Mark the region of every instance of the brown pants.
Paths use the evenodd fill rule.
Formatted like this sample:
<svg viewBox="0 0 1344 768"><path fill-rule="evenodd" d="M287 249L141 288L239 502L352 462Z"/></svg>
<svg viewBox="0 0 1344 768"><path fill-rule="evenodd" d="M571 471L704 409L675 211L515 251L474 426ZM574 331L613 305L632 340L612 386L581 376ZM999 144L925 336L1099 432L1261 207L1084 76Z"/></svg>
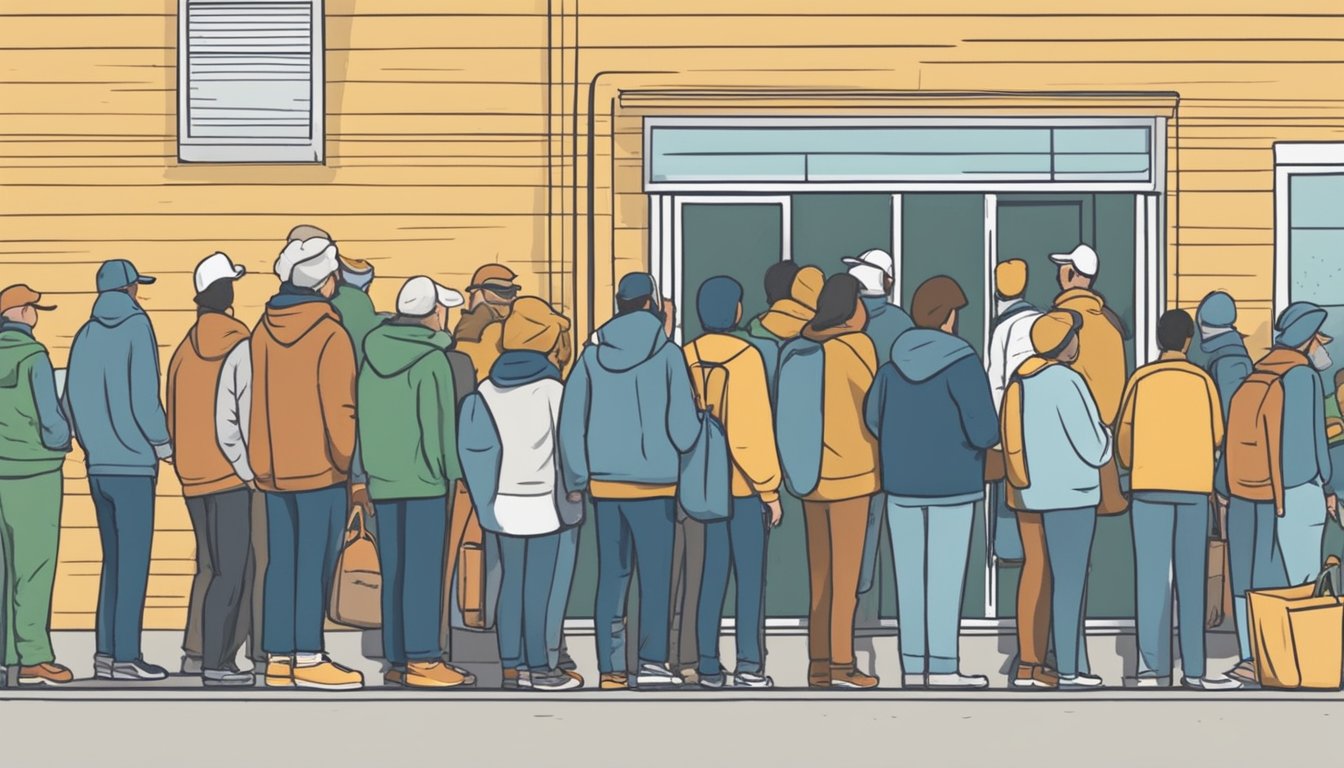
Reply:
<svg viewBox="0 0 1344 768"><path fill-rule="evenodd" d="M1017 629L1020 664L1041 666L1045 664L1050 642L1052 579L1047 553L1042 513L1017 510L1016 514L1024 553L1024 560L1021 570L1017 598Z"/></svg>
<svg viewBox="0 0 1344 768"><path fill-rule="evenodd" d="M859 579L868 517L869 497L865 497L833 502L803 501L810 582L809 641L809 659L814 664L828 663L840 667L854 666L853 637Z"/></svg>

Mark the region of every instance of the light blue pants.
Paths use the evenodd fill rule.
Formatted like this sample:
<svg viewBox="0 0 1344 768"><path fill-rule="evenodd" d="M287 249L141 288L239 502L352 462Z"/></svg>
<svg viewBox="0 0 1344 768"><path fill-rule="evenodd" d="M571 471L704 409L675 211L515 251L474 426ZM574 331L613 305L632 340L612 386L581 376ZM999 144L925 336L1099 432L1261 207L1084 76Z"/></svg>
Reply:
<svg viewBox="0 0 1344 768"><path fill-rule="evenodd" d="M1073 677L1086 669L1080 665L1086 589L1091 548L1096 524L1096 510L1092 507L1074 509L1052 510L1042 514L1046 545L1053 580L1052 603L1052 637L1055 648L1057 670L1061 677Z"/></svg>
<svg viewBox="0 0 1344 768"><path fill-rule="evenodd" d="M1239 648L1242 660L1249 660L1253 657L1250 643L1246 594L1248 590L1288 586L1281 552L1276 542L1276 516L1273 502L1257 502L1233 496L1230 500L1227 515L1227 532L1230 576Z"/></svg>
<svg viewBox="0 0 1344 768"><path fill-rule="evenodd" d="M563 627L575 571L579 539L579 526L575 525L557 532L557 548L554 580L552 581L546 614L547 665L552 669L559 668L565 648Z"/></svg>
<svg viewBox="0 0 1344 768"><path fill-rule="evenodd" d="M1318 483L1312 482L1285 490L1285 515L1277 520L1277 542L1289 585L1295 585L1314 582L1319 573L1322 562L1322 550L1327 514L1323 489Z"/></svg>
<svg viewBox="0 0 1344 768"><path fill-rule="evenodd" d="M897 587L899 631L904 674L951 674L958 672L960 615L974 514L974 503L944 506L906 506L888 497L887 506Z"/></svg>
<svg viewBox="0 0 1344 768"><path fill-rule="evenodd" d="M496 626L501 665L505 669L529 669L537 673L549 669L548 619L560 542L560 532L535 536L498 536L501 558L502 574Z"/></svg>
<svg viewBox="0 0 1344 768"><path fill-rule="evenodd" d="M1139 673L1167 677L1172 674L1172 610L1173 578L1179 614L1179 636L1183 673L1189 678L1202 678L1205 674L1205 605L1206 601L1209 507L1207 495L1194 493L1161 493L1135 492L1132 505L1132 529L1135 551L1137 630Z"/></svg>
<svg viewBox="0 0 1344 768"><path fill-rule="evenodd" d="M990 506L993 524L992 538L993 544L993 555L997 560L1020 564L1025 557L1015 511L1008 507L1007 500L1006 480L991 482L987 502Z"/></svg>

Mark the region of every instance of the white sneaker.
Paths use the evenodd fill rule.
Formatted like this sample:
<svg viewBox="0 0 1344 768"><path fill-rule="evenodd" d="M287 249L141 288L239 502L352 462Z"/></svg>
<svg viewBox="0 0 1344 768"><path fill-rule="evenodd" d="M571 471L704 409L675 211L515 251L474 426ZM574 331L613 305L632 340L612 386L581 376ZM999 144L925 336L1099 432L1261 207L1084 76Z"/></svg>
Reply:
<svg viewBox="0 0 1344 768"><path fill-rule="evenodd" d="M1197 690L1218 691L1237 690L1243 687L1242 682L1228 678L1195 678L1183 677L1181 682L1183 687Z"/></svg>
<svg viewBox="0 0 1344 768"><path fill-rule="evenodd" d="M1153 675L1143 675L1136 678L1135 685L1136 688L1157 688L1166 687L1160 677Z"/></svg>
<svg viewBox="0 0 1344 768"><path fill-rule="evenodd" d="M987 677L980 675L965 675L959 673L935 674L927 675L927 686L932 689L981 689L988 688L989 682Z"/></svg>
<svg viewBox="0 0 1344 768"><path fill-rule="evenodd" d="M635 687L642 688L676 687L683 685L684 679L673 673L666 665L645 663L641 665L635 677Z"/></svg>
<svg viewBox="0 0 1344 768"><path fill-rule="evenodd" d="M907 689L916 689L925 688L928 684L928 680L924 674L908 674L902 676L902 688Z"/></svg>
<svg viewBox="0 0 1344 768"><path fill-rule="evenodd" d="M1101 678L1094 675L1081 673L1073 676L1060 676L1059 681L1059 689L1096 689L1104 686L1104 682Z"/></svg>

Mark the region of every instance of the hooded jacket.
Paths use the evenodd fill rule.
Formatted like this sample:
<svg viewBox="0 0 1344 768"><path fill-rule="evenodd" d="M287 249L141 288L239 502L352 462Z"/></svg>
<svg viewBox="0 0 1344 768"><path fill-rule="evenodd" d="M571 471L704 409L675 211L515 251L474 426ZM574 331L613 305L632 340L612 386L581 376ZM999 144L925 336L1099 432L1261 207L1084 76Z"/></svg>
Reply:
<svg viewBox="0 0 1344 768"><path fill-rule="evenodd" d="M792 285L790 298L775 302L759 319L761 327L783 342L796 338L802 333L804 326L812 320L816 311L816 305L826 277L817 267L804 267L796 275Z"/></svg>
<svg viewBox="0 0 1344 768"><path fill-rule="evenodd" d="M1106 423L1113 423L1118 411L1126 380L1126 361L1123 332L1117 325L1100 295L1088 289L1076 288L1062 292L1056 299L1054 308L1074 310L1082 316L1082 326L1078 333L1080 348L1078 359L1070 366L1080 374L1093 394L1099 412Z"/></svg>
<svg viewBox="0 0 1344 768"><path fill-rule="evenodd" d="M1023 299L1017 298L1005 302L1001 305L993 326L987 356L987 371L996 412L1001 408L1003 395L1013 374L1019 365L1035 353L1030 337L1030 332L1033 322L1043 314Z"/></svg>
<svg viewBox="0 0 1344 768"><path fill-rule="evenodd" d="M775 393L775 383L778 372L780 350L784 340L765 329L761 322L762 315L751 319L745 328L736 328L728 334L748 342L761 355L766 377L767 387L770 399L773 406Z"/></svg>
<svg viewBox="0 0 1344 768"><path fill-rule="evenodd" d="M1202 353L1200 363L1211 377L1218 391L1220 406L1224 419L1228 417L1233 395L1242 383L1250 374L1254 366L1241 334L1233 329L1208 338L1200 338L1199 345Z"/></svg>
<svg viewBox="0 0 1344 768"><path fill-rule="evenodd" d="M365 292L351 285L341 283L331 301L332 306L338 314L342 325L350 336L357 367L363 363L363 342L368 333L383 320L377 314L370 298Z"/></svg>
<svg viewBox="0 0 1344 768"><path fill-rule="evenodd" d="M879 438L883 491L905 506L933 506L971 503L984 497L984 451L1000 442L999 425L986 375L975 352L965 340L940 330L917 328L900 335L890 350L891 362L881 366L865 404L865 419L870 431Z"/></svg>
<svg viewBox="0 0 1344 768"><path fill-rule="evenodd" d="M864 330L873 342L877 354L879 366L891 361L893 345L899 336L914 327L914 322L902 307L889 303L885 296L862 296L861 300L865 307L868 319Z"/></svg>
<svg viewBox="0 0 1344 768"><path fill-rule="evenodd" d="M483 302L472 309L464 311L455 329L456 348L470 357L479 381L488 376L495 361L502 351L502 336L504 315L487 302Z"/></svg>
<svg viewBox="0 0 1344 768"><path fill-rule="evenodd" d="M1208 494L1212 489L1215 452L1223 442L1224 423L1215 383L1205 372L1190 362L1179 352L1163 352L1159 361L1138 368L1127 385L1115 434L1116 454L1120 466L1131 470L1131 490Z"/></svg>
<svg viewBox="0 0 1344 768"><path fill-rule="evenodd" d="M59 470L70 447L71 434L58 400L53 370L46 348L33 337L31 328L24 324L7 321L0 325L0 478L25 478Z"/></svg>
<svg viewBox="0 0 1344 768"><path fill-rule="evenodd" d="M674 496L679 472L679 455L692 449L700 429L690 379L681 351L667 338L661 319L650 312L636 311L613 318L596 332L596 343L587 345L576 363L564 388L559 424L559 432L563 475L567 492L586 491L595 498L654 498Z"/></svg>
<svg viewBox="0 0 1344 768"><path fill-rule="evenodd" d="M176 449L174 468L180 480L184 497L202 496L240 487L243 482L222 450L216 437L215 425L217 390L226 359L237 346L247 341L249 334L245 325L231 316L217 312L207 312L200 315L172 356L168 370L166 388L166 412L168 428Z"/></svg>
<svg viewBox="0 0 1344 768"><path fill-rule="evenodd" d="M857 329L846 326L838 326L821 332L806 331L805 338L822 345L824 358L822 382L822 448L818 486L804 498L809 501L840 501L869 496L880 490L877 441L865 424L864 403L877 369L876 353L868 336ZM789 414L780 414L780 419L787 419Z"/></svg>
<svg viewBox="0 0 1344 768"><path fill-rule="evenodd" d="M1110 431L1101 418L1088 386L1080 374L1067 365L1033 356L1022 364L1005 394L1001 423L1009 489L1008 500L1011 508L1034 512L1095 507L1101 501L1100 470L1112 458L1112 441Z"/></svg>
<svg viewBox="0 0 1344 768"><path fill-rule="evenodd" d="M708 333L687 344L684 352L697 402L703 407L714 406L714 412L724 426L732 463L731 494L736 498L759 496L764 503L777 501L781 477L770 399L763 361L758 351L749 343L725 333ZM714 368L700 369L696 363L707 363L724 368L722 374L714 373ZM695 373L704 369L710 392L705 391L706 383Z"/></svg>
<svg viewBox="0 0 1344 768"><path fill-rule="evenodd" d="M358 422L370 497L378 501L446 497L457 479L461 478L456 439L456 402L452 371L445 350L453 343L450 336L413 321L396 319L374 328L365 339L365 364L358 377Z"/></svg>
<svg viewBox="0 0 1344 768"><path fill-rule="evenodd" d="M353 347L333 307L316 292L283 284L280 293L271 299L251 337L251 397L247 446L250 466L259 487L266 492L299 492L327 488L347 482L355 441L355 368Z"/></svg>
<svg viewBox="0 0 1344 768"><path fill-rule="evenodd" d="M91 319L78 331L70 350L66 396L73 419L74 433L85 451L89 475L128 476L156 476L158 460L172 455L166 418L159 396L160 367L156 340L149 318L133 299L124 291L101 292L93 307Z"/></svg>

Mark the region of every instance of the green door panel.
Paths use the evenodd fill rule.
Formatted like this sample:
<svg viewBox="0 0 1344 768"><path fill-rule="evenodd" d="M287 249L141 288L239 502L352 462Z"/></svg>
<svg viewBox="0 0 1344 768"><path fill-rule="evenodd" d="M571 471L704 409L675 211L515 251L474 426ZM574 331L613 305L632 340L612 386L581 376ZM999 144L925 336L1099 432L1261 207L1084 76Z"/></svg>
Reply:
<svg viewBox="0 0 1344 768"><path fill-rule="evenodd" d="M765 270L783 257L783 205L768 203L687 203L681 208L682 276L682 295L676 299L682 310L682 339L691 340L699 336L702 330L696 310L696 292L707 278L724 274L735 278L743 288L743 318L751 318L765 310L763 279Z"/></svg>
<svg viewBox="0 0 1344 768"><path fill-rule="evenodd" d="M819 266L828 276L848 270L841 259L875 248L891 251L892 219L892 195L885 193L871 194L796 194L791 197L791 258L801 265Z"/></svg>

